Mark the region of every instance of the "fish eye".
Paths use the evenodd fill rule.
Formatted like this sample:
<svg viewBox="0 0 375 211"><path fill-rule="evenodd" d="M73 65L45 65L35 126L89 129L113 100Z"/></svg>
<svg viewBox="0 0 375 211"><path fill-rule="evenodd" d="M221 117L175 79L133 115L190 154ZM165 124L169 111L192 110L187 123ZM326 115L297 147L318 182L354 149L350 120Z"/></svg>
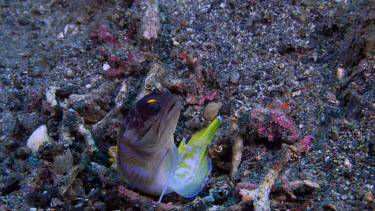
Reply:
<svg viewBox="0 0 375 211"><path fill-rule="evenodd" d="M147 112L151 115L153 115L159 112L160 110L160 106L158 102L159 101L154 100L150 100L146 102L148 103L148 108Z"/></svg>

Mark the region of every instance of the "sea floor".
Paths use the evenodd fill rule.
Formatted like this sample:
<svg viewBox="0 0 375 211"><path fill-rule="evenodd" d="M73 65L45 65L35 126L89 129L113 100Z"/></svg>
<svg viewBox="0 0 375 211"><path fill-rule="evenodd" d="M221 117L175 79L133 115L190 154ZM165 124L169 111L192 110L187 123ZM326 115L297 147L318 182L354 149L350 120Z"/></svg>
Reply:
<svg viewBox="0 0 375 211"><path fill-rule="evenodd" d="M288 1L266 0L206 0L140 0L20 0L16 1L0 0L0 210L294 210L375 210L375 147L375 0ZM174 136L176 145L210 123L217 114L224 119L207 149L213 168L204 189L195 197L186 199L174 193L164 196L162 202L158 203L158 196L143 194L118 177L115 164L118 127L136 100L153 89L164 87L180 99L183 106Z"/></svg>

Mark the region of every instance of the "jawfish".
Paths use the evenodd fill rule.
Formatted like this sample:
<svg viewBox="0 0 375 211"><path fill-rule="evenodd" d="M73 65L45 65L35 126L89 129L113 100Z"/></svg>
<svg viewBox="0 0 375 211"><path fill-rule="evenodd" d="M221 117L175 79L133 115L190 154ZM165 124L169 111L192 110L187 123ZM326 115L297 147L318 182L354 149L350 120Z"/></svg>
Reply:
<svg viewBox="0 0 375 211"><path fill-rule="evenodd" d="M117 150L117 161L118 171L121 178L129 183L132 187L149 194L160 196L160 202L163 195L174 192L184 197L192 197L198 194L202 190L205 185L212 168L211 161L208 157L206 149L209 143L221 122L221 118L216 118L208 127L201 130L193 136L187 144L182 140L178 149L174 143L174 139L173 135L176 128L181 109L183 108L182 104L177 97L170 93L166 88L153 90L150 94L145 96L134 104L121 124L118 133Z"/></svg>

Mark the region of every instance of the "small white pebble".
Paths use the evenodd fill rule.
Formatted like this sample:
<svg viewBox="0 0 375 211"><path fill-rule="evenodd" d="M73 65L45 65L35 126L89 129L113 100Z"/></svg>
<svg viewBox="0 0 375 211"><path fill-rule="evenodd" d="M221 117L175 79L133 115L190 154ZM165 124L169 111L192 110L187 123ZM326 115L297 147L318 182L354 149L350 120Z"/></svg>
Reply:
<svg viewBox="0 0 375 211"><path fill-rule="evenodd" d="M344 163L346 166L351 166L351 163L350 162L346 157Z"/></svg>
<svg viewBox="0 0 375 211"><path fill-rule="evenodd" d="M64 33L62 32L60 32L57 36L58 39L60 39L64 38Z"/></svg>
<svg viewBox="0 0 375 211"><path fill-rule="evenodd" d="M70 68L66 68L64 72L66 77L73 77L74 75L74 71Z"/></svg>
<svg viewBox="0 0 375 211"><path fill-rule="evenodd" d="M292 93L292 97L296 97L300 96L301 92L301 90L299 90L297 91Z"/></svg>
<svg viewBox="0 0 375 211"><path fill-rule="evenodd" d="M69 32L72 35L74 35L78 33L79 31L79 29L77 25L73 24L67 24L66 26L65 24L64 31L65 32L63 32L65 36L67 36Z"/></svg>
<svg viewBox="0 0 375 211"><path fill-rule="evenodd" d="M103 70L106 71L110 69L111 68L109 64L108 63L104 63L103 66Z"/></svg>
<svg viewBox="0 0 375 211"><path fill-rule="evenodd" d="M50 105L51 106L53 107L57 105L57 102L55 98L56 88L57 87L52 87L52 86L48 88L46 92L46 100Z"/></svg>
<svg viewBox="0 0 375 211"><path fill-rule="evenodd" d="M177 46L181 44L175 39L177 38L172 38L173 44L175 46Z"/></svg>
<svg viewBox="0 0 375 211"><path fill-rule="evenodd" d="M345 71L346 72L344 68L338 67L336 71L336 76L339 81L341 81L345 75Z"/></svg>

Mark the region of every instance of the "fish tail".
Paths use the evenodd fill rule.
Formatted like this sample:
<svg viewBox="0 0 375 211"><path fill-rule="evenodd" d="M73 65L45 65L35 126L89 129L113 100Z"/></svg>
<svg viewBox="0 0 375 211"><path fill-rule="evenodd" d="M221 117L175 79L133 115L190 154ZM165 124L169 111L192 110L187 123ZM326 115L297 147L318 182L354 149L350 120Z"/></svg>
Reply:
<svg viewBox="0 0 375 211"><path fill-rule="evenodd" d="M207 147L209 143L222 121L223 120L219 117L212 121L210 125L196 133L186 145L184 139L180 144L178 149L179 155L179 162L178 162L174 178L172 182L171 187L176 193L182 196L187 198L196 196L203 188L207 181L212 168L211 160L208 158Z"/></svg>
<svg viewBox="0 0 375 211"><path fill-rule="evenodd" d="M188 143L188 145L193 146L199 147L203 147L208 146L208 145L210 141L213 137L218 127L219 127L223 120L222 119L219 115L218 117L213 120L210 124L210 125L205 128L204 128L192 136L191 140Z"/></svg>

